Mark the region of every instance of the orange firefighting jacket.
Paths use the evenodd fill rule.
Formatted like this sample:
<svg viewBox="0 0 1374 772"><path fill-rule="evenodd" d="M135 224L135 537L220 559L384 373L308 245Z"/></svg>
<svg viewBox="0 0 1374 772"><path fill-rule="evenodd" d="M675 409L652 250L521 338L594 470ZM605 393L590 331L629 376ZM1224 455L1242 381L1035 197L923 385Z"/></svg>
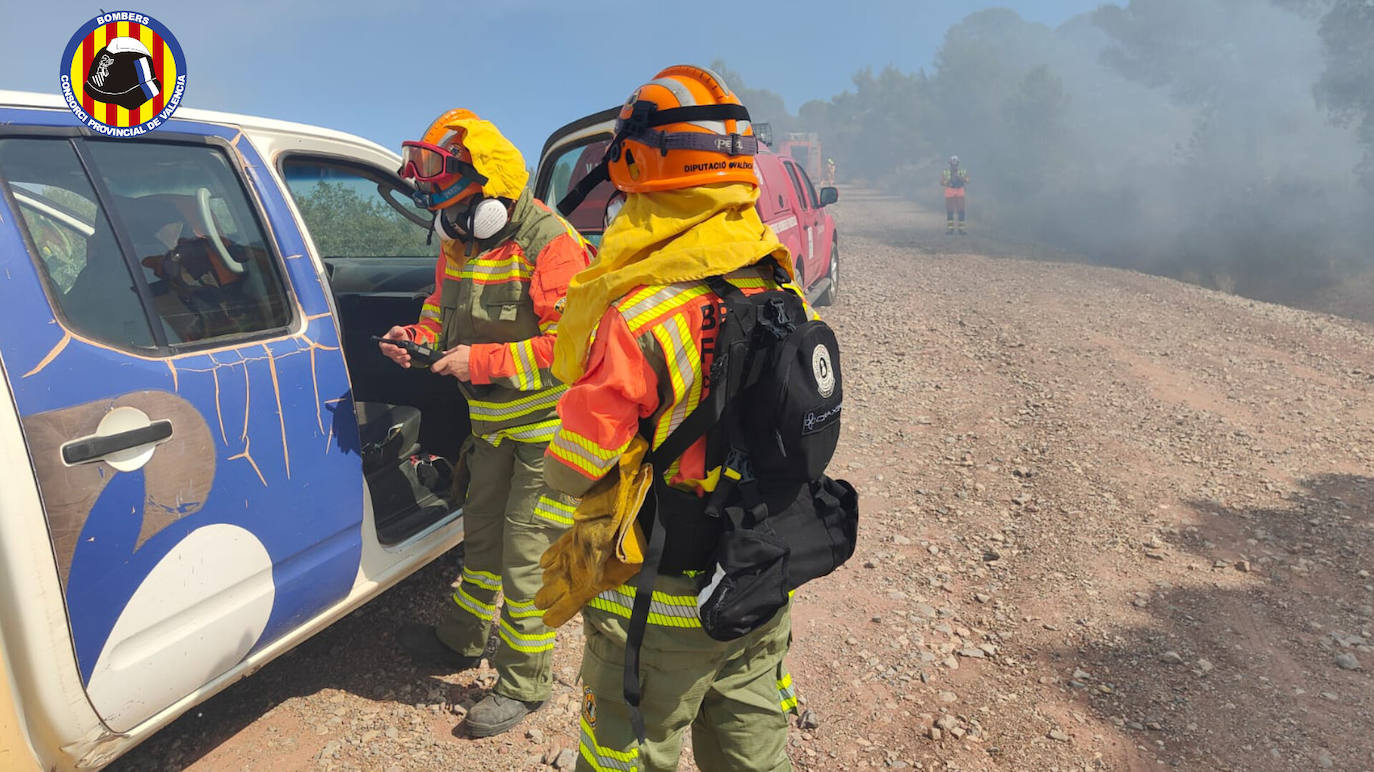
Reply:
<svg viewBox="0 0 1374 772"><path fill-rule="evenodd" d="M458 384L467 401L474 433L495 444L506 438L523 442L549 442L557 422L555 407L566 388L550 374L557 328L570 279L590 262L586 242L571 226L526 190L515 203L510 223L495 236L473 245L450 241L436 262L435 291L425 299L419 322L408 327L414 339L447 350L461 344L471 345L470 381Z"/></svg>
<svg viewBox="0 0 1374 772"><path fill-rule="evenodd" d="M644 422L651 428L650 447L657 448L709 393L710 385L702 375L708 373L714 357L714 342L724 303L703 281L639 287L611 305L602 318L588 353L584 375L568 389L558 408L561 423L546 454L545 478L553 488L579 497L614 466ZM700 493L714 488L720 469L706 469L706 442L704 438L691 445L664 473L665 482ZM770 268L748 267L726 275L725 279L748 295L777 287Z"/></svg>

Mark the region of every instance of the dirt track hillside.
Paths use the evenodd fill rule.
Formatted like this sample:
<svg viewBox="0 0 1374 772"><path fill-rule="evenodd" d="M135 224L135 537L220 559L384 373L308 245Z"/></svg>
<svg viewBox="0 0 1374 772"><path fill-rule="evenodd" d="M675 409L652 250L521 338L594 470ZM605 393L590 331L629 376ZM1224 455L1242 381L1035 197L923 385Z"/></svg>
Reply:
<svg viewBox="0 0 1374 772"><path fill-rule="evenodd" d="M809 713L792 734L792 756L799 770L891 769L960 770L1213 770L1374 769L1374 327L1231 297L1128 272L971 254L1005 254L988 241L945 237L941 220L891 199L846 189L837 208L843 255L841 301L824 314L840 335L847 402L844 440L831 473L851 480L863 494L860 548L847 567L797 593L791 668ZM455 553L177 722L116 765L120 769L543 770L572 761L581 634L574 623L563 629L556 657L557 688L551 705L505 737L474 741L453 730L493 674L489 670L441 678L418 672L397 653L391 631L408 617L432 618L462 557Z"/></svg>

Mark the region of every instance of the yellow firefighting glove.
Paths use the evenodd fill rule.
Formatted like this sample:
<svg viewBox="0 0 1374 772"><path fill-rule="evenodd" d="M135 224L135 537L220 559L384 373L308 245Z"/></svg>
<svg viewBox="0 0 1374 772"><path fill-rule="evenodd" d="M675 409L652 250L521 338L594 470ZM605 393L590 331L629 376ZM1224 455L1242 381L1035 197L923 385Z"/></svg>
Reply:
<svg viewBox="0 0 1374 772"><path fill-rule="evenodd" d="M643 561L644 537L636 522L636 517L652 483L652 466L642 463L648 444L637 435L619 461L618 468L597 484L579 503L572 526L542 555L543 585L535 597L536 607L546 610L542 620L549 627L559 627L578 612L587 602L604 591L621 585L637 574Z"/></svg>

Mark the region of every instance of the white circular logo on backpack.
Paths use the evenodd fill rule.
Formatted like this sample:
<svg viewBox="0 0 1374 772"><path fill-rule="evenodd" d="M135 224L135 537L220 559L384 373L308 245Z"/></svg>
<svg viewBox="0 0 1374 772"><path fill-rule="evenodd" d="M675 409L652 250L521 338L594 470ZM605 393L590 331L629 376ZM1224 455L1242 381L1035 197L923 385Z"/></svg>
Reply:
<svg viewBox="0 0 1374 772"><path fill-rule="evenodd" d="M822 345L818 345L813 349L812 358L813 371L821 398L829 398L834 391L835 383L835 376L828 347Z"/></svg>

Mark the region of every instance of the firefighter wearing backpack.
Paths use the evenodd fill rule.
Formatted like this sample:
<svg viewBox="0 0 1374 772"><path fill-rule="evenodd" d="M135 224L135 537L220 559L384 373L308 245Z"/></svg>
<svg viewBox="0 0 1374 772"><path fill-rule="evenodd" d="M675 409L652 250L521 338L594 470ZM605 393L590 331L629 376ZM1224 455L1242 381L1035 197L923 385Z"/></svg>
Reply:
<svg viewBox="0 0 1374 772"><path fill-rule="evenodd" d="M545 476L551 487L581 498L573 527L544 555L544 585L536 599L549 625L559 625L583 609L585 632L579 770L674 770L686 730L690 727L696 762L702 770L790 770L784 745L797 700L783 662L790 640L790 600L785 591L728 641L715 638L704 629L697 595L707 596L724 515L709 517L704 510L711 494L739 476L698 432L685 431L700 407L725 392L712 375L728 296L788 295L801 323L816 318L793 284L790 255L754 210L758 192L751 156L758 150L744 107L717 74L703 68L674 65L635 91L622 109L607 160L609 178L627 198L605 232L596 263L573 280L555 354L554 373L571 386L558 406L562 423L548 450Z"/></svg>
<svg viewBox="0 0 1374 772"><path fill-rule="evenodd" d="M965 219L966 215L966 187L969 181L968 170L960 168L960 162L958 156L950 156L948 168L943 171L941 181L944 190L947 213L947 227L946 234L951 235L955 233L955 219L957 214L958 222L958 234L967 235Z"/></svg>
<svg viewBox="0 0 1374 772"><path fill-rule="evenodd" d="M490 627L495 623L499 642L492 660L499 678L489 694L469 710L464 725L472 736L488 736L508 729L549 698L555 631L544 625L532 601L540 585L539 557L571 522L574 502L544 486L544 452L557 424L555 405L567 389L550 374L555 339L569 280L589 263L585 241L560 217L531 195L525 163L518 150L490 123L465 110L451 110L435 121L419 141L403 143L401 176L415 181L417 203L435 213L434 229L442 248L435 270L435 291L424 301L419 323L391 328L386 339L405 338L446 351L429 369L441 377L452 377L468 405L473 432L461 450L470 477L464 507L465 555L460 582L436 627L414 624L402 628L399 639L414 659L451 673L476 666L487 644ZM381 352L405 367L413 363L403 348L381 343ZM498 617L498 593L504 597Z"/></svg>

